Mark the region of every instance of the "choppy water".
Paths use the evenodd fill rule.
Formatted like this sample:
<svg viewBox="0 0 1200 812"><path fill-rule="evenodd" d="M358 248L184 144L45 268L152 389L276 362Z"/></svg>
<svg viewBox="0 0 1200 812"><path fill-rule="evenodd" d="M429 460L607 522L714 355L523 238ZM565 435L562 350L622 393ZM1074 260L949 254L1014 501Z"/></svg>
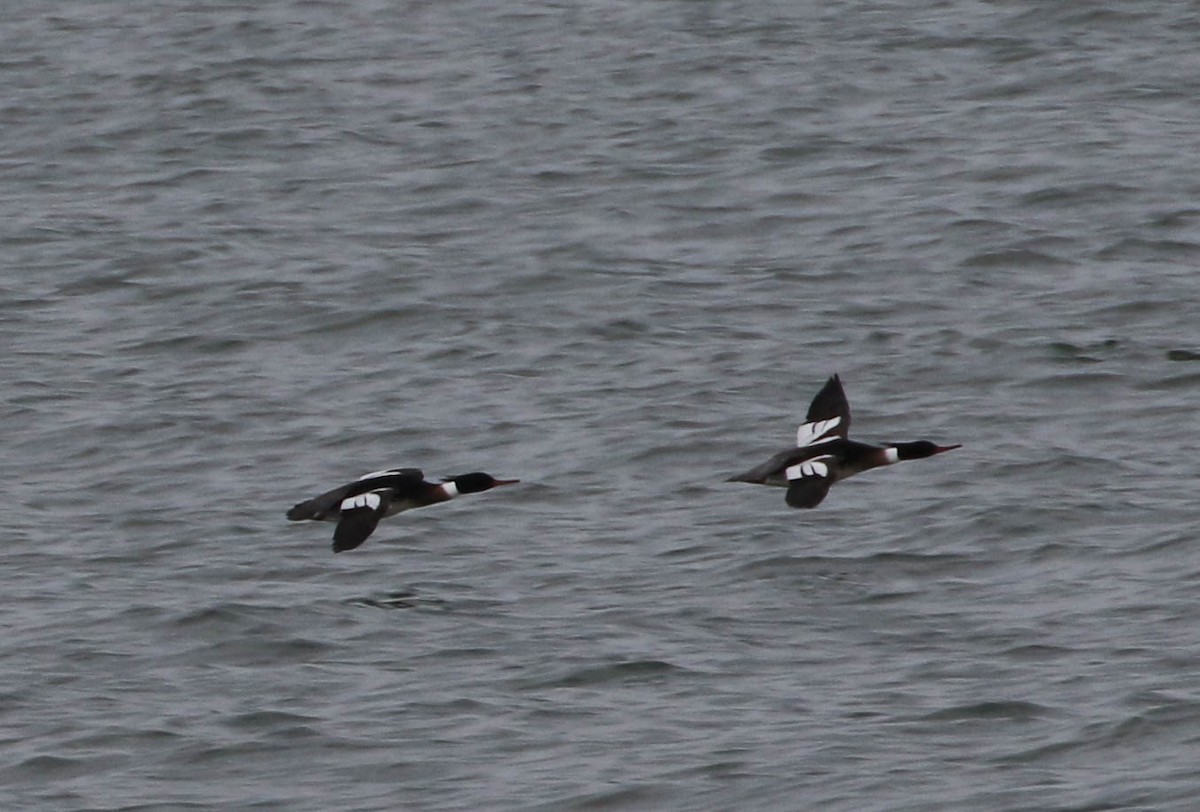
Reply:
<svg viewBox="0 0 1200 812"><path fill-rule="evenodd" d="M1194 809L1200 724L1200 558L1196 545L1197 396L1200 391L1200 55L1200 13L1189 3L779 2L382 3L365 0L194 4L144 1L16 5L0 27L4 137L0 145L0 365L8 519L0 565L4 609L0 701L0 797L10 809L1067 810ZM834 371L844 376L860 439L964 442L961 452L868 474L837 487L817 512L787 510L781 491L722 482L788 442L814 391ZM389 520L360 551L333 557L327 527L284 522L290 504L359 473L395 464L522 477L524 485Z"/></svg>

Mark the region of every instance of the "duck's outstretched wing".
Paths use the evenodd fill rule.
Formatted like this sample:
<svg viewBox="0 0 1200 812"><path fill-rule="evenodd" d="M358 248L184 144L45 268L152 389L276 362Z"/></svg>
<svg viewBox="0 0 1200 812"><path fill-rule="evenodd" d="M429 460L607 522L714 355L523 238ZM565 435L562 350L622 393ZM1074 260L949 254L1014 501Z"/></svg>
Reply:
<svg viewBox="0 0 1200 812"><path fill-rule="evenodd" d="M835 459L830 455L824 455L801 462L786 469L785 473L788 483L788 488L785 499L789 506L795 508L814 508L824 499L834 480L828 463Z"/></svg>
<svg viewBox="0 0 1200 812"><path fill-rule="evenodd" d="M366 474L354 481L294 505L287 513L287 519L295 521L332 519L336 518L339 505L349 497L379 489L388 488L397 493L405 494L419 488L423 482L423 472L416 468L399 468L376 471Z"/></svg>
<svg viewBox="0 0 1200 812"><path fill-rule="evenodd" d="M386 489L393 501L405 501L420 493L426 486L422 470L414 468L404 468L379 471L364 475L348 486L343 498L379 491Z"/></svg>
<svg viewBox="0 0 1200 812"><path fill-rule="evenodd" d="M336 553L357 548L369 537L385 514L393 496L393 492L389 489L384 488L347 497L340 505L340 519L333 535L333 551Z"/></svg>
<svg viewBox="0 0 1200 812"><path fill-rule="evenodd" d="M806 416L806 422L799 426L797 432L797 447L804 447L827 441L838 437L847 438L851 419L850 408L838 375L833 375L814 398Z"/></svg>
<svg viewBox="0 0 1200 812"><path fill-rule="evenodd" d="M398 468L396 469L388 469L367 473L358 478L357 482L368 482L372 484L380 483L384 483L389 480L401 480L408 481L415 480L419 481L424 479L423 470L416 468Z"/></svg>

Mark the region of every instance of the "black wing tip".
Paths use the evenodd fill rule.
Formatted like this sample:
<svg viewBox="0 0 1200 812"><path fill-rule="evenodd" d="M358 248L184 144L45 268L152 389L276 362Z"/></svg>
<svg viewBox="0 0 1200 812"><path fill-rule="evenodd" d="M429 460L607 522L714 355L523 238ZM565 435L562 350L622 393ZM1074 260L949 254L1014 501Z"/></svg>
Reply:
<svg viewBox="0 0 1200 812"><path fill-rule="evenodd" d="M804 422L814 422L839 417L843 419L836 428L834 433L845 438L849 429L850 409L848 400L838 374L833 374L812 399Z"/></svg>
<svg viewBox="0 0 1200 812"><path fill-rule="evenodd" d="M825 498L832 484L831 480L819 478L805 478L792 481L787 490L785 497L785 502L789 507L801 509L809 509L817 507Z"/></svg>
<svg viewBox="0 0 1200 812"><path fill-rule="evenodd" d="M335 529L332 544L333 552L337 553L355 549L363 544L375 530L379 515L363 515L357 511L343 512L341 520Z"/></svg>
<svg viewBox="0 0 1200 812"><path fill-rule="evenodd" d="M356 549L366 541L366 536L359 538L341 536L335 535L332 544L332 549L335 554Z"/></svg>

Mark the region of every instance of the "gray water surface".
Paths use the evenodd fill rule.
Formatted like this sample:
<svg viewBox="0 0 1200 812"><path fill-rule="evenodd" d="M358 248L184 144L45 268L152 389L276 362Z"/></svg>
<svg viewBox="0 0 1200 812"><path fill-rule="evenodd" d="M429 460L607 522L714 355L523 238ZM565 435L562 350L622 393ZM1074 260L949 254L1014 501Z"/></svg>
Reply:
<svg viewBox="0 0 1200 812"><path fill-rule="evenodd" d="M16 5L0 27L0 337L7 531L0 557L0 797L6 809L537 810L1194 810L1200 719L1200 560L1196 551L1197 394L1200 390L1200 12L1188 3L772 2L385 3L362 0L191 4L146 0ZM834 371L844 378L860 440L928 439L965 448L840 483L817 511L788 510L781 491L723 482L791 441L812 395ZM367 471L403 464L442 476L482 469L524 484L389 519L359 551L333 556L328 525L286 523L289 505Z"/></svg>

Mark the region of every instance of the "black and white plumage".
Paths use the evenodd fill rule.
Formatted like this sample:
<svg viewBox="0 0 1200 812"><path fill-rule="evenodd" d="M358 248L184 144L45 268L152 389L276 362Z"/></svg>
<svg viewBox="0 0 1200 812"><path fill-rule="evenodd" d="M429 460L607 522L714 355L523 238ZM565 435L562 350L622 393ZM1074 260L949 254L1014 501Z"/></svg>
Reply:
<svg viewBox="0 0 1200 812"><path fill-rule="evenodd" d="M404 511L446 501L461 494L482 492L503 485L516 484L519 480L498 480L486 473L476 472L452 477L442 482L433 483L425 481L423 472L416 468L400 468L371 472L354 481L297 504L288 511L287 518L294 521L310 520L337 522L332 542L334 553L355 549L369 537L382 518Z"/></svg>
<svg viewBox="0 0 1200 812"><path fill-rule="evenodd" d="M812 401L804 422L798 427L796 446L777 453L765 462L728 480L742 482L787 487L786 503L793 508L813 508L820 504L834 483L869 469L902 461L924 458L961 447L960 445L939 446L927 441L896 443L885 446L875 446L847 439L851 420L850 408L838 375L833 375Z"/></svg>

